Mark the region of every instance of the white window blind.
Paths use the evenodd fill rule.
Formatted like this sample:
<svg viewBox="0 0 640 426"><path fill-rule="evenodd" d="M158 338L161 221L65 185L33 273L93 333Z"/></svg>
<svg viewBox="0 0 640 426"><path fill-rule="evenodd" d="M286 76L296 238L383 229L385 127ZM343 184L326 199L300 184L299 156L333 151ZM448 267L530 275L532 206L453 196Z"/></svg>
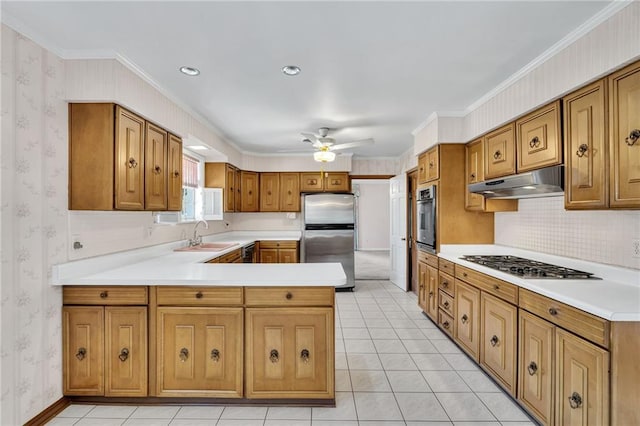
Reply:
<svg viewBox="0 0 640 426"><path fill-rule="evenodd" d="M198 168L199 162L195 159L186 155L183 155L183 168L182 166L183 174L183 187L198 188Z"/></svg>

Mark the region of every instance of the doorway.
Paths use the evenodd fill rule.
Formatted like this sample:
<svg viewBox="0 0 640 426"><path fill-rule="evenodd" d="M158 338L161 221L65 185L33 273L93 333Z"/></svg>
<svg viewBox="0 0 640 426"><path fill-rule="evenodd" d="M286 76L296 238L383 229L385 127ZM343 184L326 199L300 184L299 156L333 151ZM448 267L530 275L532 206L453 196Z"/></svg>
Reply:
<svg viewBox="0 0 640 426"><path fill-rule="evenodd" d="M415 240L417 231L416 222L416 204L415 199L418 182L418 171L415 169L407 173L407 223L408 247L408 254L407 259L408 263L407 267L408 275L407 279L409 288L413 293L418 294L417 247Z"/></svg>

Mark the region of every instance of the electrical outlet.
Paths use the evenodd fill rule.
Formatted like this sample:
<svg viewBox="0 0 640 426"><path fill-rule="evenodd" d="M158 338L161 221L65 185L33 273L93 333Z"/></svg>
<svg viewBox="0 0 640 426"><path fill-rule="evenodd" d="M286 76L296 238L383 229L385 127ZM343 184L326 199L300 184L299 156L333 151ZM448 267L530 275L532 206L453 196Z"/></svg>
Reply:
<svg viewBox="0 0 640 426"><path fill-rule="evenodd" d="M82 249L83 247L83 246L80 240L80 236L76 234L77 235L72 235L71 240L73 249L76 250Z"/></svg>
<svg viewBox="0 0 640 426"><path fill-rule="evenodd" d="M633 239L632 242L632 257L636 258L640 258L640 239Z"/></svg>

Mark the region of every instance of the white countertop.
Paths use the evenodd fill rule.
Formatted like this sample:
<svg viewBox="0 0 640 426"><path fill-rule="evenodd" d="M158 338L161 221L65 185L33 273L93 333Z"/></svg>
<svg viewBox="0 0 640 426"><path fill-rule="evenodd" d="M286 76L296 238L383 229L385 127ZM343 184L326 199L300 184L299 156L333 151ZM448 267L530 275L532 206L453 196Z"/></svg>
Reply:
<svg viewBox="0 0 640 426"><path fill-rule="evenodd" d="M299 231L243 231L230 232L203 237L203 242L234 242L238 244L224 250L214 251L174 252L173 249L187 246L184 241L80 260L59 265L53 267L52 285L148 285L241 286L338 286L346 283L346 276L340 263L255 264L208 264L204 262L256 241L275 240L299 240L302 235Z"/></svg>
<svg viewBox="0 0 640 426"><path fill-rule="evenodd" d="M516 285L564 303L610 321L640 321L640 271L616 267L509 247L496 245L443 245L438 256L466 267ZM602 279L571 280L565 279L525 279L463 260L462 255L512 255L589 272Z"/></svg>

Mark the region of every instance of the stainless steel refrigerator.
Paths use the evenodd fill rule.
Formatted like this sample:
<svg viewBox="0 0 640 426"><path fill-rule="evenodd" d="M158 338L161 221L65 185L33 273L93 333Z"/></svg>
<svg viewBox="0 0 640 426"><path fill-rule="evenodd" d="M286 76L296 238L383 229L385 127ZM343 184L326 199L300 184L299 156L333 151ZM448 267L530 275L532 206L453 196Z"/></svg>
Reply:
<svg viewBox="0 0 640 426"><path fill-rule="evenodd" d="M323 193L303 195L302 202L303 222L301 256L304 263L319 263L330 262L341 263L347 278L347 283L341 286L337 286L335 290L352 290L355 284L354 261L354 194Z"/></svg>

